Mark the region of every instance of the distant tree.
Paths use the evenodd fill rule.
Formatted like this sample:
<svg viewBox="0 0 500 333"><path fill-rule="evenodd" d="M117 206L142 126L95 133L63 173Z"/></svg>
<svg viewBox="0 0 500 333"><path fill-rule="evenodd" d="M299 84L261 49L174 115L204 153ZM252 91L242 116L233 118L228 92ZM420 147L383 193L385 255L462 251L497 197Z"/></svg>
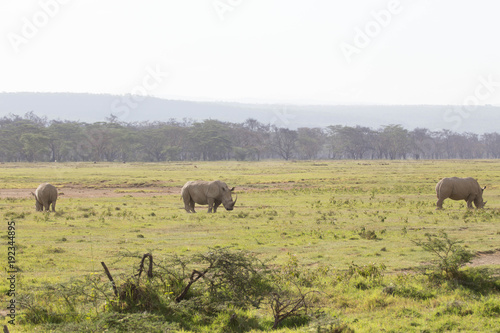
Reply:
<svg viewBox="0 0 500 333"><path fill-rule="evenodd" d="M167 133L168 129L166 125L159 123L154 124L149 124L143 127L139 133L139 138L140 146L144 153L147 161L155 161L157 162L165 160L167 153L166 148L168 144L168 138Z"/></svg>
<svg viewBox="0 0 500 333"><path fill-rule="evenodd" d="M17 116L9 116L1 119L0 122L0 153L2 161L21 161L25 159L23 152L23 145L19 140L22 133L18 128L21 127L19 123L30 123Z"/></svg>
<svg viewBox="0 0 500 333"><path fill-rule="evenodd" d="M396 159L401 158L405 159L409 152L411 147L409 134L408 130L404 129L401 125L388 125L383 127L378 133L378 141L379 149L385 157L392 160Z"/></svg>
<svg viewBox="0 0 500 333"><path fill-rule="evenodd" d="M496 133L487 133L483 135L482 136L481 141L484 146L485 152L486 152L486 156L492 158L500 158L500 134Z"/></svg>
<svg viewBox="0 0 500 333"><path fill-rule="evenodd" d="M432 158L436 155L437 149L437 144L435 139L432 134L428 129L422 128L417 128L410 132L409 131L410 145L410 150L413 155L415 159Z"/></svg>
<svg viewBox="0 0 500 333"><path fill-rule="evenodd" d="M260 160L263 153L265 152L269 135L268 131L269 127L261 123L254 119L247 119L243 124L231 124L232 132L231 137L234 147L233 151L235 159L241 160L245 159Z"/></svg>
<svg viewBox="0 0 500 333"><path fill-rule="evenodd" d="M32 112L26 114L24 118L17 116L13 116L2 119L0 130L0 145L5 159L11 161L24 161L47 160L47 155L46 142L47 138L44 126L44 120L35 116Z"/></svg>
<svg viewBox="0 0 500 333"><path fill-rule="evenodd" d="M121 122L113 114L104 122L86 123L74 121L49 121L43 117L39 117L33 112L28 112L24 116L10 115L0 118L0 161L87 161L91 160L124 161L209 160L218 160L235 158L239 160L256 160L279 157L288 160L292 158L313 159L325 157L359 159L365 158L396 159L414 158L418 159L471 158L500 158L500 134L495 132L482 135L471 133L458 133L448 130L431 131L421 127L410 131L399 125L392 124L374 130L367 127L334 125L323 128L301 128L294 130L263 124L251 118L241 123L234 123L211 120L197 122L187 119L180 121L131 123Z"/></svg>
<svg viewBox="0 0 500 333"><path fill-rule="evenodd" d="M372 149L372 130L366 127L356 126L357 127L341 126L328 126L328 136L331 148L337 155L344 158L361 159L366 153Z"/></svg>
<svg viewBox="0 0 500 333"><path fill-rule="evenodd" d="M48 141L47 143L50 150L50 161L69 161L67 160L75 161L79 160L78 154L74 153L79 142L83 139L82 128L79 122L61 121L51 121L49 126L47 128Z"/></svg>
<svg viewBox="0 0 500 333"><path fill-rule="evenodd" d="M42 161L46 160L49 152L48 145L49 137L41 131L40 132L34 133L28 132L21 135L19 140L23 146L23 151L26 158L28 162Z"/></svg>
<svg viewBox="0 0 500 333"><path fill-rule="evenodd" d="M323 147L326 140L326 137L322 129L318 128L298 128L297 133L297 149L302 159L317 159Z"/></svg>
<svg viewBox="0 0 500 333"><path fill-rule="evenodd" d="M90 150L90 157L95 161L105 160L108 161L113 161L119 158L120 148L118 144L122 133L121 125L115 123L97 122L92 124L86 124L83 129L84 139L80 144L78 148L83 152Z"/></svg>
<svg viewBox="0 0 500 333"><path fill-rule="evenodd" d="M296 149L296 144L298 136L297 131L292 130L285 128L279 128L274 125L271 135L271 149L285 160L288 160L293 157Z"/></svg>
<svg viewBox="0 0 500 333"><path fill-rule="evenodd" d="M228 125L222 122L215 120L206 120L200 123L194 123L191 129L188 137L190 144L190 149L194 154L199 156L203 160L217 160L228 159L232 148L232 142L230 136L230 130Z"/></svg>

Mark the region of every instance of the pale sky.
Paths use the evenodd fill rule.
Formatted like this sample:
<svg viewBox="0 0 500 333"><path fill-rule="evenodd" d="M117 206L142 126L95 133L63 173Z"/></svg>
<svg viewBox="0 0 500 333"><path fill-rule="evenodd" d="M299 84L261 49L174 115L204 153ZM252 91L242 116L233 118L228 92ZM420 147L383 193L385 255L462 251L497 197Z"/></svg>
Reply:
<svg viewBox="0 0 500 333"><path fill-rule="evenodd" d="M121 94L144 94L165 98L193 100L280 103L345 104L485 104L500 105L500 1L496 0L256 0L56 0L22 1L0 0L0 92L79 92Z"/></svg>

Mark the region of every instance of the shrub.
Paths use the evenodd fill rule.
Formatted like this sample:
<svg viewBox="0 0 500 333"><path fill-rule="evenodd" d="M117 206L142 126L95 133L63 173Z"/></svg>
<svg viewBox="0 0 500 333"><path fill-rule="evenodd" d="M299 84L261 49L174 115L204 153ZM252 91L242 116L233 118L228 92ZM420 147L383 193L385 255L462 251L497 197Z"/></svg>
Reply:
<svg viewBox="0 0 500 333"><path fill-rule="evenodd" d="M363 238L369 240L377 239L377 235L376 235L375 231L371 230L366 230L363 226L358 234L361 238Z"/></svg>
<svg viewBox="0 0 500 333"><path fill-rule="evenodd" d="M168 275L170 284L178 287L183 285L181 293L176 298L177 302L194 297L201 303L208 303L214 306L233 305L244 309L250 306L258 306L271 289L270 281L268 279L269 268L248 251L230 251L228 247L223 248L211 248L207 253L197 254L190 258L184 258L175 256L168 262L168 266L164 264L157 265L161 268L160 274ZM196 293L192 292L191 287L196 282Z"/></svg>
<svg viewBox="0 0 500 333"><path fill-rule="evenodd" d="M435 258L428 267L423 266L424 270L430 270L429 278L436 280L457 280L460 276L459 269L471 261L474 256L473 253L467 250L459 244L464 242L450 239L444 231L442 231L438 234L425 233L427 240L425 241L414 240L413 242L427 251L434 255Z"/></svg>
<svg viewBox="0 0 500 333"><path fill-rule="evenodd" d="M384 264L376 265L373 263L367 265L359 266L353 263L350 264L346 275L350 277L355 276L359 276L371 280L380 280L383 276L383 272L385 271L386 267Z"/></svg>

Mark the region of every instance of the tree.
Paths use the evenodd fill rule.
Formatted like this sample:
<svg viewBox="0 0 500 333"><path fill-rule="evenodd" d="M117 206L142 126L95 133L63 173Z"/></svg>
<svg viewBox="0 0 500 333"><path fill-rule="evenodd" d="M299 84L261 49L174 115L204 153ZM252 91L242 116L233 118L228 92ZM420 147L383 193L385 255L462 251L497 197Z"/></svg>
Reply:
<svg viewBox="0 0 500 333"><path fill-rule="evenodd" d="M52 121L47 128L48 142L48 147L50 150L50 161L65 161L70 160L75 161L79 159L78 155L75 151L79 143L84 138L81 125L77 122L63 121Z"/></svg>
<svg viewBox="0 0 500 333"><path fill-rule="evenodd" d="M10 161L26 161L45 160L47 151L41 143L46 143L46 136L44 132L44 122L32 113L27 113L24 119L18 116L3 117L0 126L0 147L3 158ZM40 143L37 139L41 140Z"/></svg>
<svg viewBox="0 0 500 333"><path fill-rule="evenodd" d="M325 141L325 135L321 128L299 128L297 131L297 149L302 159L313 159L317 158L321 151L324 145Z"/></svg>
<svg viewBox="0 0 500 333"><path fill-rule="evenodd" d="M251 118L240 124L231 124L232 133L231 136L234 148L233 149L234 157L239 160L249 159L260 160L263 154L266 150L266 143L269 137L269 126L264 125L256 120Z"/></svg>
<svg viewBox="0 0 500 333"><path fill-rule="evenodd" d="M498 158L500 158L500 134L496 133L487 133L482 136L482 137L481 141L484 146L486 154L487 157Z"/></svg>
<svg viewBox="0 0 500 333"><path fill-rule="evenodd" d="M388 125L382 127L382 129L378 134L379 144L379 148L382 153L388 158L392 160L399 158L405 159L410 150L409 132L400 125Z"/></svg>
<svg viewBox="0 0 500 333"><path fill-rule="evenodd" d="M203 160L216 160L227 159L229 158L229 154L232 148L232 143L229 136L230 131L227 125L217 120L206 120L200 123L194 123L188 136L192 152Z"/></svg>
<svg viewBox="0 0 500 333"><path fill-rule="evenodd" d="M0 162L14 161L126 161L217 160L235 158L239 160L256 160L279 157L288 160L292 158L310 159L325 158L340 159L344 158L357 159L369 158L392 159L495 158L500 158L500 134L495 132L482 135L471 133L458 133L445 129L436 131L420 128L409 131L400 125L391 124L376 130L367 127L334 125L323 128L301 128L294 130L263 124L252 117L241 123L235 123L207 120L196 122L186 119L180 121L129 123L118 121L117 117L112 115L104 122L86 123L75 121L48 120L29 111L24 116L10 115L0 118Z"/></svg>
<svg viewBox="0 0 500 333"><path fill-rule="evenodd" d="M32 133L28 132L22 134L19 139L23 146L23 151L26 158L28 162L43 161L48 154L49 151L48 146L49 137L42 132L36 133Z"/></svg>
<svg viewBox="0 0 500 333"><path fill-rule="evenodd" d="M295 151L296 147L297 137L298 139L297 131L292 130L285 128L279 128L274 126L273 128L271 140L271 149L285 160L289 160L293 155Z"/></svg>
<svg viewBox="0 0 500 333"><path fill-rule="evenodd" d="M328 126L330 144L334 153L346 158L359 159L363 158L366 152L372 149L371 141L372 130L366 127L356 126L357 127L339 126Z"/></svg>
<svg viewBox="0 0 500 333"><path fill-rule="evenodd" d="M422 128L417 128L410 132L409 131L410 145L410 150L413 155L415 159L428 158L432 158L435 156L437 149L436 141L432 134L428 129Z"/></svg>
<svg viewBox="0 0 500 333"><path fill-rule="evenodd" d="M98 122L91 124L85 124L83 131L84 139L79 144L77 148L81 153L90 153L90 157L95 161L105 160L108 161L113 161L119 157L120 153L120 147L118 143L120 142L120 135L123 134L121 125L115 123ZM85 158L89 158L88 154Z"/></svg>
<svg viewBox="0 0 500 333"><path fill-rule="evenodd" d="M160 123L154 124L149 124L142 128L139 136L140 146L144 153L148 161L164 161L166 158L166 147L168 144L167 129L165 125Z"/></svg>

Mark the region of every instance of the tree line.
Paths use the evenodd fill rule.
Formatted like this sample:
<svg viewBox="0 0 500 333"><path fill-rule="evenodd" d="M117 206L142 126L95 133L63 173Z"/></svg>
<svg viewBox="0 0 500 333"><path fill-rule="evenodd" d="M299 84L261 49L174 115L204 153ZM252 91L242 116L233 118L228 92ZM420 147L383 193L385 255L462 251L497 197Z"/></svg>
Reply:
<svg viewBox="0 0 500 333"><path fill-rule="evenodd" d="M330 125L324 128L299 128L295 130L262 123L254 119L248 119L242 123L224 122L210 119L202 121L176 120L133 123L120 122L113 114L103 122L88 123L76 121L49 120L30 112L23 116L10 115L0 118L0 162L72 161L138 161L151 162L193 160L219 160L304 159L469 159L500 157L500 134L495 132L482 134L468 133L459 133L448 130L431 131L424 128L409 130L397 124L390 124L377 129L359 126Z"/></svg>

